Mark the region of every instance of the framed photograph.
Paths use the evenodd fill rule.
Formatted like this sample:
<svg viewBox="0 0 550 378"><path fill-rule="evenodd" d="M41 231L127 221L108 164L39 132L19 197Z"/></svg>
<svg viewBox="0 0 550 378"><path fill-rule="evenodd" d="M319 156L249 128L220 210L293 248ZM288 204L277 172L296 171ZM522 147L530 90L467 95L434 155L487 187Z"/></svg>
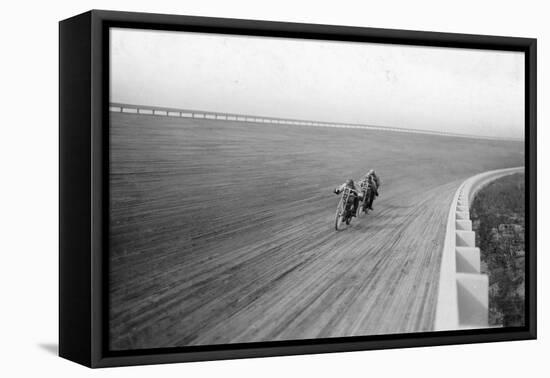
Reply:
<svg viewBox="0 0 550 378"><path fill-rule="evenodd" d="M91 367L98 367L529 339L536 338L536 39L102 11L95 10L60 22L60 356Z"/></svg>

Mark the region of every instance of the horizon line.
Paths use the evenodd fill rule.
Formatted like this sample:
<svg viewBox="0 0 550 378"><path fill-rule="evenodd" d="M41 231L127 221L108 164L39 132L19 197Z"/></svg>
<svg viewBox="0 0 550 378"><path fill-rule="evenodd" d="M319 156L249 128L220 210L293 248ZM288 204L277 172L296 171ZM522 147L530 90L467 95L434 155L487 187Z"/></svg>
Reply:
<svg viewBox="0 0 550 378"><path fill-rule="evenodd" d="M467 138L517 142L525 142L525 138L501 137L458 133L421 129L398 127L352 123L320 121L292 118L287 118L237 113L211 111L150 105L133 104L116 102L109 102L109 111L130 114L165 116L176 118L182 118L205 119L223 121L242 121L252 123L265 123L320 127L346 128L372 130L400 132ZM132 109L137 112L125 112L124 109ZM179 115L170 115L170 113L179 113ZM140 109L148 112L146 113L140 112ZM164 114L158 114L157 111L164 112ZM200 117L195 117L195 114L200 114ZM121 108L118 111L112 108ZM227 119L231 117L235 119Z"/></svg>

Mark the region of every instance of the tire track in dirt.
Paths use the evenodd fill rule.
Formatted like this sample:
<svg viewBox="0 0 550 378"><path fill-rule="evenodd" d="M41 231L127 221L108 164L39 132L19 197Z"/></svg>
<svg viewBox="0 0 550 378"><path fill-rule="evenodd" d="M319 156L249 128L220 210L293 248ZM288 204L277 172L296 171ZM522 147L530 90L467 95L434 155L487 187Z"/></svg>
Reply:
<svg viewBox="0 0 550 378"><path fill-rule="evenodd" d="M521 143L347 129L320 129L295 126L258 125L113 113L111 135L110 335L112 349L165 347L426 331L433 327L443 235L451 198L462 179L482 171L516 165L524 158ZM334 231L334 214L338 200L331 190L348 177L358 177L374 165L382 177L381 195L375 202L375 211L352 222L351 226L340 232Z"/></svg>

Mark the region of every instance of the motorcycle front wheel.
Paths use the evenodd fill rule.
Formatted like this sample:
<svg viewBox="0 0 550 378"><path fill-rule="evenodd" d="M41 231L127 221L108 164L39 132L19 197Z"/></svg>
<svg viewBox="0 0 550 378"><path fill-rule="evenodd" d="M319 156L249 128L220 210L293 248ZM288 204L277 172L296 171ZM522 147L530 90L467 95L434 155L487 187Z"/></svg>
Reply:
<svg viewBox="0 0 550 378"><path fill-rule="evenodd" d="M365 205L365 201L361 201L358 208L357 212L357 216L358 218L364 216L362 215L366 214Z"/></svg>
<svg viewBox="0 0 550 378"><path fill-rule="evenodd" d="M343 220L343 215L338 211L336 214L335 226L335 230L337 230L337 231L342 228Z"/></svg>

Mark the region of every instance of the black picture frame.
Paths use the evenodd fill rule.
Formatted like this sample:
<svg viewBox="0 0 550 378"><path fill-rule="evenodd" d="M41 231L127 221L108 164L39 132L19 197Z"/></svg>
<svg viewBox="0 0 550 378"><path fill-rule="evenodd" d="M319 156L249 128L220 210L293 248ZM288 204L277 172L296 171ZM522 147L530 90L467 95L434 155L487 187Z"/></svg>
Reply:
<svg viewBox="0 0 550 378"><path fill-rule="evenodd" d="M241 358L441 345L536 339L536 177L536 39L320 25L214 18L92 10L59 23L59 186L59 355L89 367L100 367ZM107 258L108 181L106 177L108 170L109 85L108 32L109 27L121 27L245 35L348 41L513 51L525 52L525 99L526 217L528 224L526 268L526 323L525 327L434 332L320 339L155 349L118 352L108 350L106 330L107 312Z"/></svg>

